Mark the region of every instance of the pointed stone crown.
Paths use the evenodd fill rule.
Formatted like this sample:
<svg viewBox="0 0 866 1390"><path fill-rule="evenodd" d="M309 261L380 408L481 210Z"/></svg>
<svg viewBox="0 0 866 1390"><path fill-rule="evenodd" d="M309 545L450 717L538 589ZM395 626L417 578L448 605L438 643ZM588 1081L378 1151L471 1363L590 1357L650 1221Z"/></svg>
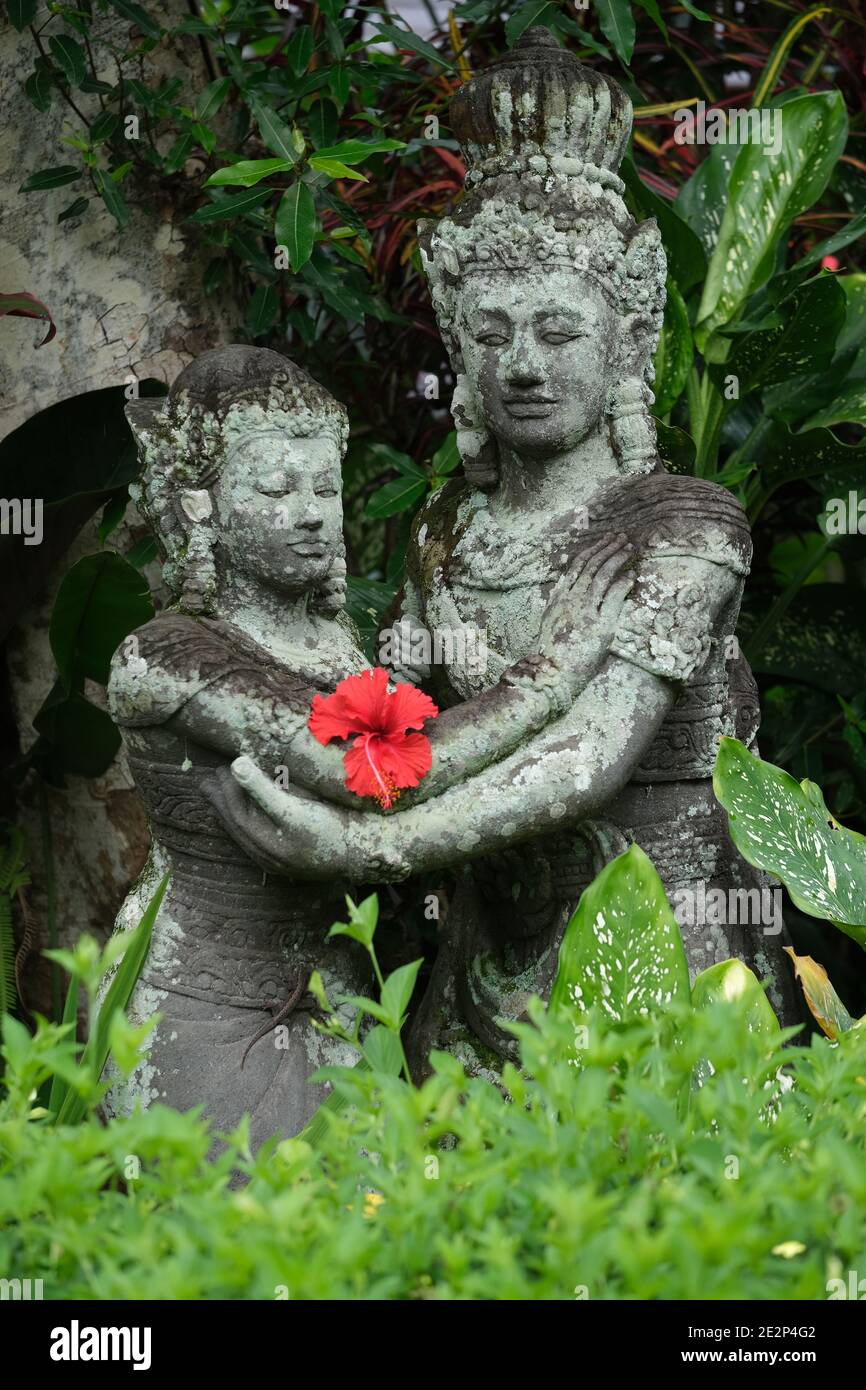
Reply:
<svg viewBox="0 0 866 1390"><path fill-rule="evenodd" d="M467 162L466 191L477 190L484 181L505 174L529 173L562 178L580 177L621 194L624 186L616 173L623 157L632 125L632 105L626 93L612 79L582 65L543 27L528 28L513 50L458 89L450 104L450 122Z"/></svg>

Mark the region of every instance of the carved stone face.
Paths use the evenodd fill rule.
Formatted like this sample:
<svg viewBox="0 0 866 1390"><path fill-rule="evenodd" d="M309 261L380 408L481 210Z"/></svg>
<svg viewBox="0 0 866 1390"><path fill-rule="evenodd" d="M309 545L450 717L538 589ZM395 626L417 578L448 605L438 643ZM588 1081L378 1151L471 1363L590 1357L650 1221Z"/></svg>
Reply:
<svg viewBox="0 0 866 1390"><path fill-rule="evenodd" d="M332 573L335 561L344 555L342 528L341 459L337 445L326 435L295 439L275 430L243 434L231 445L213 492L218 541L230 564L277 591L294 597L315 589Z"/></svg>
<svg viewBox="0 0 866 1390"><path fill-rule="evenodd" d="M467 280L459 328L460 348L467 377L479 401L485 426L497 439L523 457L544 459L577 446L597 428L604 408L606 391L615 377L622 323L596 283L585 275L557 267L548 271L541 268L530 273L486 275L478 273Z"/></svg>

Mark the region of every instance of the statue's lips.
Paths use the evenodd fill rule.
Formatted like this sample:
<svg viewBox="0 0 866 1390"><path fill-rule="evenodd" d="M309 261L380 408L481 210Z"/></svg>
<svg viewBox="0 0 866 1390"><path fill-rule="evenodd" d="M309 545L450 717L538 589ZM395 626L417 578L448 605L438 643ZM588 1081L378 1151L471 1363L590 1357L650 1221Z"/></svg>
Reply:
<svg viewBox="0 0 866 1390"><path fill-rule="evenodd" d="M290 549L296 554L305 558L314 558L324 556L328 550L328 545L324 542L308 541L300 541L290 545Z"/></svg>
<svg viewBox="0 0 866 1390"><path fill-rule="evenodd" d="M538 397L519 397L515 398L506 398L504 403L509 413L516 418L543 418L549 415L558 402L554 398Z"/></svg>

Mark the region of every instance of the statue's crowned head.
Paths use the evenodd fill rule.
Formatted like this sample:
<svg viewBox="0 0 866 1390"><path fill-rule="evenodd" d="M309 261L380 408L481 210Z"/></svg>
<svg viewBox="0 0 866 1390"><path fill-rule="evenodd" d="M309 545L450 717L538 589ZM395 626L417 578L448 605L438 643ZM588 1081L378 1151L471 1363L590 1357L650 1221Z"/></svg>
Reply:
<svg viewBox="0 0 866 1390"><path fill-rule="evenodd" d="M544 29L529 29L509 54L460 88L450 104L451 123L467 161L466 193L450 217L419 224L419 240L439 325L458 378L453 407L460 446L470 478L493 438L523 458L544 458L570 450L607 423L619 464L628 471L648 471L656 466L655 437L651 418L653 357L662 321L665 293L665 259L655 221L636 223L623 202L624 186L617 173L630 133L633 112L628 97L613 80L583 66Z"/></svg>
<svg viewBox="0 0 866 1390"><path fill-rule="evenodd" d="M343 571L341 468L348 432L347 412L331 395L290 360L268 349L234 345L204 353L183 370L164 399L132 401L126 411L142 460L141 480L130 492L156 534L163 555L165 581L185 609L213 614L221 577L236 571L289 598L309 595L327 610L340 605L332 578Z"/></svg>

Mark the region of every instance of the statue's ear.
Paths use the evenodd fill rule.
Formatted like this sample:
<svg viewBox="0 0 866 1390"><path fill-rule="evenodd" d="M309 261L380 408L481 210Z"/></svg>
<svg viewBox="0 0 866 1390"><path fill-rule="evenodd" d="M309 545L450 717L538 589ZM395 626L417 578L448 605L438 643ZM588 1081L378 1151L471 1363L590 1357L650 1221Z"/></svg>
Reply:
<svg viewBox="0 0 866 1390"><path fill-rule="evenodd" d="M164 397L137 398L128 402L125 408L125 415L135 440L140 456L143 456L147 447L158 435L158 424L165 419L165 406L166 402Z"/></svg>
<svg viewBox="0 0 866 1390"><path fill-rule="evenodd" d="M620 361L620 369L623 375L642 374L654 351L653 333L654 327L653 320L650 314L642 310L626 314L622 322Z"/></svg>

